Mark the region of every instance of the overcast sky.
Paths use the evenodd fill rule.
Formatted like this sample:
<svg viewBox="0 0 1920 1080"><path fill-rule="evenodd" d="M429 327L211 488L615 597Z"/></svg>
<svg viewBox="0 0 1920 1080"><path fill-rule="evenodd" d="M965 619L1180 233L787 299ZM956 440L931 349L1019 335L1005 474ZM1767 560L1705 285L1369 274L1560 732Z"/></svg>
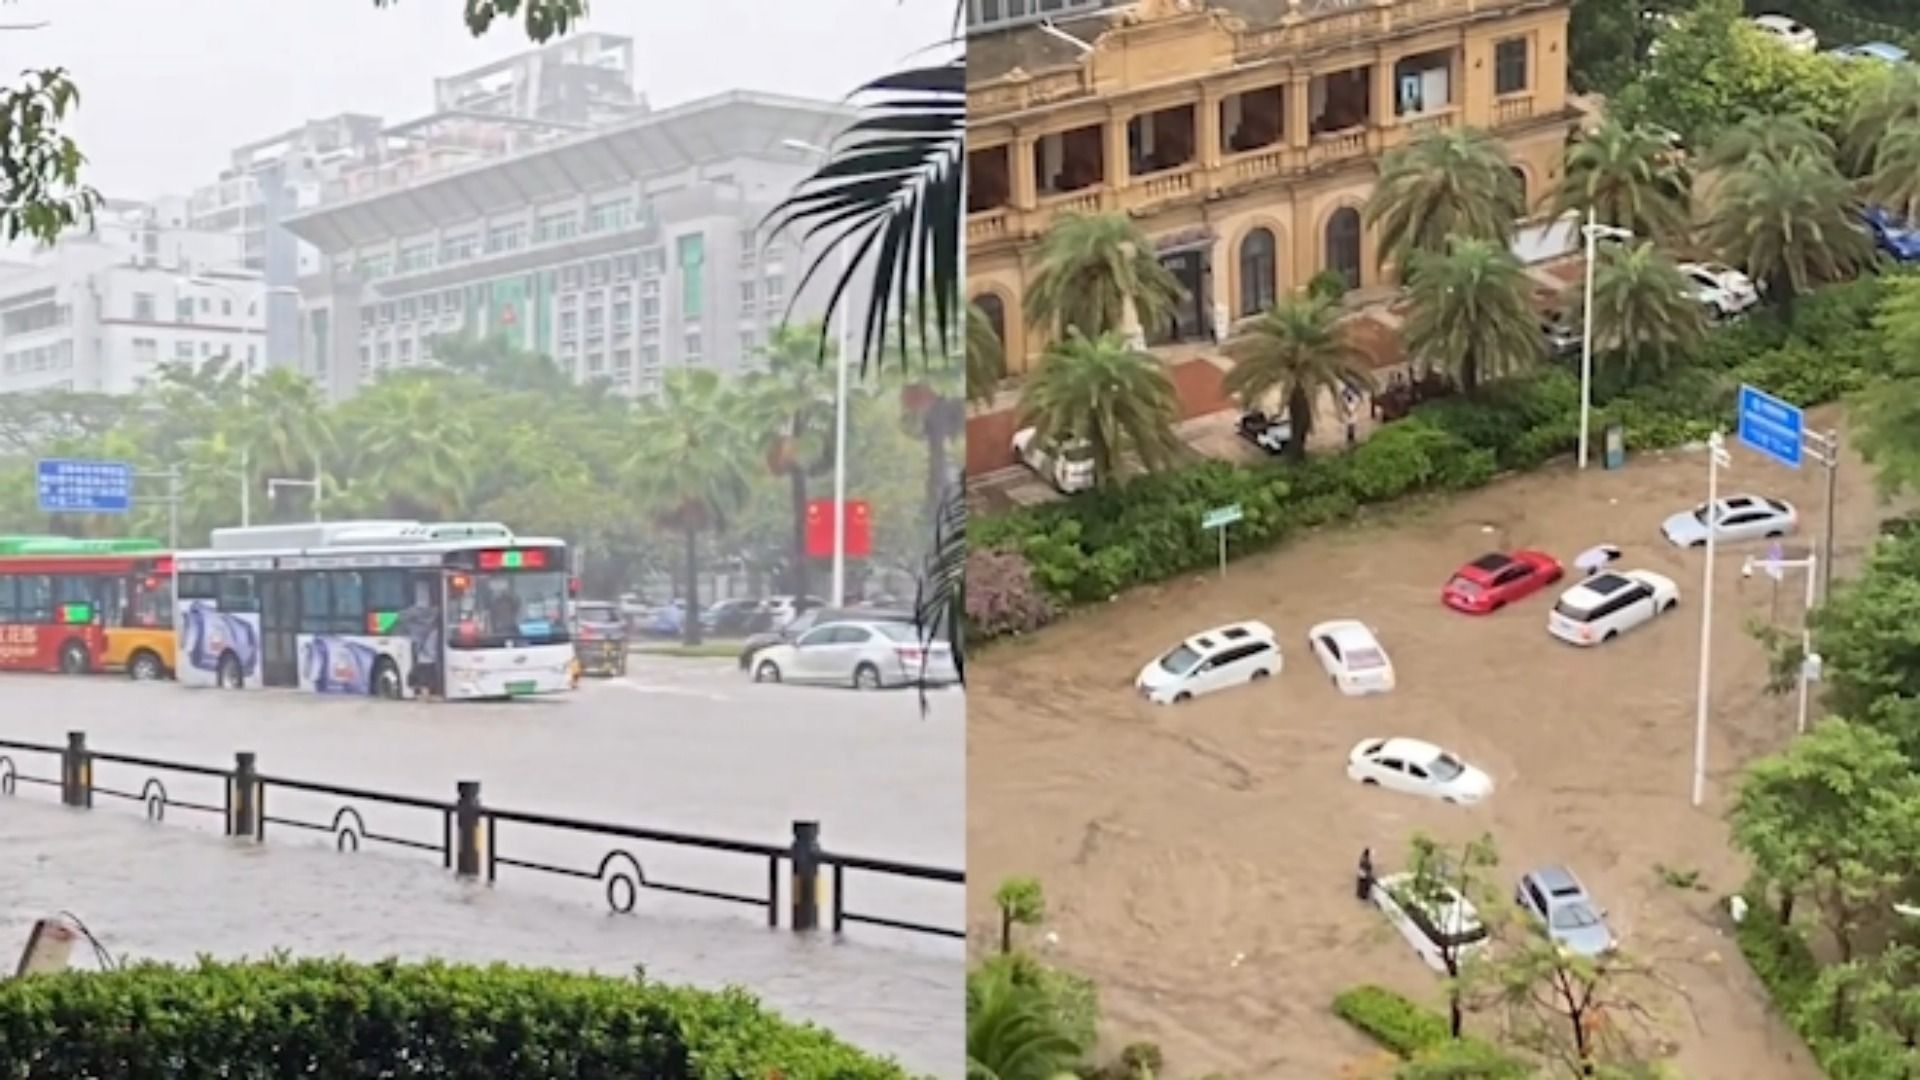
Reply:
<svg viewBox="0 0 1920 1080"><path fill-rule="evenodd" d="M408 0L379 11L364 0L0 0L0 23L48 22L46 29L0 34L0 75L10 78L20 69L65 65L82 91L82 103L72 128L89 160L88 179L105 194L115 198L182 194L217 177L233 147L339 112L372 113L392 123L424 115L431 106L433 80L530 48L519 23L502 23L478 41L464 30L462 0ZM636 86L659 108L736 87L837 100L872 76L948 54L921 51L942 41L951 30L952 0L592 0L585 29L630 36L635 46Z"/></svg>

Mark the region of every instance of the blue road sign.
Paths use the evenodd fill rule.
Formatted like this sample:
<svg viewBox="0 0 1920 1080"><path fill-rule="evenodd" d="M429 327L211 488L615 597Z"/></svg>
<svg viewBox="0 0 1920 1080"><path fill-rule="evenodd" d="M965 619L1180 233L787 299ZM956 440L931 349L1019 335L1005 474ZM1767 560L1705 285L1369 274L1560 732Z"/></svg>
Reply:
<svg viewBox="0 0 1920 1080"><path fill-rule="evenodd" d="M37 462L37 485L39 510L51 513L126 513L131 509L134 478L132 465L122 462L58 459L42 459Z"/></svg>
<svg viewBox="0 0 1920 1080"><path fill-rule="evenodd" d="M1803 452L1804 417L1802 409L1744 383L1738 393L1738 438L1745 445L1791 468L1800 468Z"/></svg>

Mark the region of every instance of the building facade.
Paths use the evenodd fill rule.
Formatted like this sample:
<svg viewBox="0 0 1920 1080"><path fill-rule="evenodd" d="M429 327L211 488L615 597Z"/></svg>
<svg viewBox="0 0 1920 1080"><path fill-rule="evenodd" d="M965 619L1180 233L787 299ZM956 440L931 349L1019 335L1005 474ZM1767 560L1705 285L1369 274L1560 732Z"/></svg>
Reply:
<svg viewBox="0 0 1920 1080"><path fill-rule="evenodd" d="M608 380L621 393L656 394L667 369L682 365L736 372L747 364L785 313L810 257L790 236L771 242L759 227L766 214L818 165L818 152L852 121L853 113L839 105L737 91L653 112L498 158L425 175L297 214L288 227L323 253L324 271L302 280L301 363L334 397L344 396L383 371L432 363L435 337L504 334L523 347L550 355L577 380ZM795 317L824 310L829 283L823 274L795 304Z"/></svg>
<svg viewBox="0 0 1920 1080"><path fill-rule="evenodd" d="M186 199L146 204L114 203L102 208L93 234L74 234L22 262L0 267L0 393L59 390L120 394L135 393L166 362L204 363L220 358L258 370L264 366L266 344L263 282L257 273L238 270L242 241L236 233L188 229Z"/></svg>
<svg viewBox="0 0 1920 1080"><path fill-rule="evenodd" d="M1021 310L1037 239L1060 212L1125 212L1137 219L1189 296L1168 326L1147 328L1152 341L1215 340L1321 272L1333 272L1355 289L1385 283L1391 276L1361 215L1384 153L1424 133L1466 126L1492 131L1504 141L1530 205L1539 207L1558 181L1567 138L1579 121L1569 102L1566 72L1567 0L1169 0L1145 1L1070 21L977 33L969 39L968 293L1001 332L1010 373L1025 371L1046 343Z"/></svg>

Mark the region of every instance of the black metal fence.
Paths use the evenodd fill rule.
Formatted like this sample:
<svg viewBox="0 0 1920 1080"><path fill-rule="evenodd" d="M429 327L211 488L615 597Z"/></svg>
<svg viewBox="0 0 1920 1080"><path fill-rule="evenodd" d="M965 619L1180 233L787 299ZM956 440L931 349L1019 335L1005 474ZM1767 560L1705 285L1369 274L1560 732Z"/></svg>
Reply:
<svg viewBox="0 0 1920 1080"><path fill-rule="evenodd" d="M821 847L819 822L793 821L789 844L744 841L492 807L483 804L479 781L459 781L454 800L444 801L262 774L253 752L238 752L231 770L92 750L83 732L69 732L66 747L0 739L0 796L15 796L23 784L57 789L65 806L91 809L97 795L141 804L148 819L161 822L172 808L219 816L225 835L265 842L268 825L333 835L336 850L352 853L368 842L440 854L442 865L461 878L494 883L503 867L600 882L609 908L618 913L633 912L643 889L763 909L768 927L781 927L783 863L787 870L787 927L796 932L814 932L828 919L835 934L853 923L964 940L965 930L850 909L847 905L847 876L851 872L965 887L964 871L831 852ZM649 874L630 846L634 841L717 852L765 863L764 893L733 892L670 881ZM503 822L616 841L592 869L501 852L497 827ZM94 767L98 762L219 781L224 795L219 805L173 797L160 775L148 777L136 792L94 783ZM410 809L437 816L441 828L439 844L369 830L359 809L348 800ZM277 789L344 801L326 824L272 812L268 796ZM21 771L12 754L57 758L58 777L38 776Z"/></svg>

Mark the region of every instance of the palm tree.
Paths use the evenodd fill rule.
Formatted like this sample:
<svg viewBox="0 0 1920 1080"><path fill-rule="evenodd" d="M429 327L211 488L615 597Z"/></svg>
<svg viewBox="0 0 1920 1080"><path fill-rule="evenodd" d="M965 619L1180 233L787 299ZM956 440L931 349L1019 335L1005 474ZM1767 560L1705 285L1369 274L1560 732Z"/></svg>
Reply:
<svg viewBox="0 0 1920 1080"><path fill-rule="evenodd" d="M1903 123L1920 120L1920 68L1908 64L1880 65L1859 88L1852 108L1843 123L1839 146L1841 155L1839 163L1850 176L1865 176L1877 171L1879 150L1885 137Z"/></svg>
<svg viewBox="0 0 1920 1080"><path fill-rule="evenodd" d="M1920 117L1902 119L1885 132L1874 153L1875 167L1862 184L1867 201L1883 206L1910 221L1920 214Z"/></svg>
<svg viewBox="0 0 1920 1080"><path fill-rule="evenodd" d="M1796 152L1830 160L1835 156L1836 148L1831 138L1797 114L1778 115L1749 112L1723 132L1712 144L1706 159L1710 168L1721 171L1735 170L1756 155L1773 160L1782 160Z"/></svg>
<svg viewBox="0 0 1920 1080"><path fill-rule="evenodd" d="M1046 999L1038 992L1018 984L1004 971L979 973L969 979L967 1042L967 1080L1072 1080L1086 1050L1050 1016Z"/></svg>
<svg viewBox="0 0 1920 1080"><path fill-rule="evenodd" d="M1055 219L1038 245L1035 267L1024 302L1030 324L1045 327L1057 338L1074 331L1093 339L1109 332L1126 330L1126 308L1130 302L1141 327L1162 326L1185 295L1185 290L1159 260L1152 243L1131 217L1115 213L1082 214L1069 212Z"/></svg>
<svg viewBox="0 0 1920 1080"><path fill-rule="evenodd" d="M1293 436L1287 450L1295 460L1304 460L1306 445L1313 429L1314 403L1322 394L1336 394L1344 390L1372 392L1376 383L1368 368L1369 357L1340 333L1338 305L1324 298L1302 296L1285 299L1264 313L1235 348L1237 362L1224 381L1225 389L1249 406L1275 392L1284 399Z"/></svg>
<svg viewBox="0 0 1920 1080"><path fill-rule="evenodd" d="M1097 484L1106 485L1117 482L1121 463L1130 452L1149 470L1165 466L1181 456L1185 448L1172 430L1179 411L1175 390L1156 357L1128 346L1117 332L1090 339L1071 329L1066 338L1051 345L1038 372L1026 383L1018 410L1036 428L1035 441L1044 444L1054 439L1085 439L1090 449Z"/></svg>
<svg viewBox="0 0 1920 1080"><path fill-rule="evenodd" d="M475 430L457 397L448 391L448 377L432 373L413 372L383 377L341 409L341 441L354 447L353 486L359 496L393 514L445 519L457 516L471 501L475 469Z"/></svg>
<svg viewBox="0 0 1920 1080"><path fill-rule="evenodd" d="M335 454L337 446L322 394L314 381L291 368L277 368L250 382L246 392L246 405L239 419L240 431L235 438L247 448L248 484L263 475L306 476L325 472L325 463Z"/></svg>
<svg viewBox="0 0 1920 1080"><path fill-rule="evenodd" d="M1478 238L1507 245L1526 210L1524 197L1503 144L1477 128L1456 128L1425 136L1389 152L1383 160L1379 178L1364 210L1368 224L1378 228L1381 252L1404 269L1411 270L1415 252L1443 253L1451 236Z"/></svg>
<svg viewBox="0 0 1920 1080"><path fill-rule="evenodd" d="M1594 335L1597 343L1616 355L1631 375L1662 369L1673 357L1684 355L1703 340L1707 325L1701 306L1692 298L1687 282L1675 263L1652 243L1642 241L1629 246L1605 245L1594 279Z"/></svg>
<svg viewBox="0 0 1920 1080"><path fill-rule="evenodd" d="M1692 174L1664 139L1648 127L1625 125L1611 118L1573 144L1566 158L1563 177L1555 197L1556 212L1592 213L1597 221L1624 228L1639 236L1660 240L1679 239L1692 225Z"/></svg>
<svg viewBox="0 0 1920 1080"><path fill-rule="evenodd" d="M908 433L926 443L928 448L928 463L924 505L930 521L938 513L949 478L950 468L946 444L964 436L966 420L965 404L962 398L943 391L940 380L930 377L916 380L902 388L900 399L902 420Z"/></svg>
<svg viewBox="0 0 1920 1080"><path fill-rule="evenodd" d="M1723 257L1766 285L1771 300L1784 306L1819 282L1840 279L1871 263L1872 244L1857 220L1857 204L1848 184L1829 159L1795 149L1779 159L1756 154L1728 174L1717 189L1715 212L1708 226L1713 244Z"/></svg>
<svg viewBox="0 0 1920 1080"><path fill-rule="evenodd" d="M1481 381L1518 373L1541 355L1538 319L1529 304L1530 288L1523 266L1503 244L1483 239L1454 239L1445 253L1416 252L1411 271L1413 312L1404 330L1409 351L1420 364L1453 375L1467 394L1474 393Z"/></svg>
<svg viewBox="0 0 1920 1080"><path fill-rule="evenodd" d="M1004 345L988 317L976 303L968 303L966 315L966 397L969 402L985 404L993 400L999 383L1006 375Z"/></svg>
<svg viewBox="0 0 1920 1080"><path fill-rule="evenodd" d="M831 471L834 458L833 428L836 406L834 378L815 361L814 344L817 329L809 326L780 326L773 331L765 350L767 368L748 377L743 386L752 425L762 444L767 471L787 480L792 513L792 544L789 552L787 588L795 596L807 596L810 562L805 541L810 479Z"/></svg>
<svg viewBox="0 0 1920 1080"><path fill-rule="evenodd" d="M713 370L681 368L668 374L660 400L643 408L638 415L628 471L637 494L659 526L679 534L684 541L684 612L681 640L690 646L700 644L698 585L700 533L724 531L731 515L745 504L749 495L750 441L736 425L741 410L733 392Z"/></svg>

